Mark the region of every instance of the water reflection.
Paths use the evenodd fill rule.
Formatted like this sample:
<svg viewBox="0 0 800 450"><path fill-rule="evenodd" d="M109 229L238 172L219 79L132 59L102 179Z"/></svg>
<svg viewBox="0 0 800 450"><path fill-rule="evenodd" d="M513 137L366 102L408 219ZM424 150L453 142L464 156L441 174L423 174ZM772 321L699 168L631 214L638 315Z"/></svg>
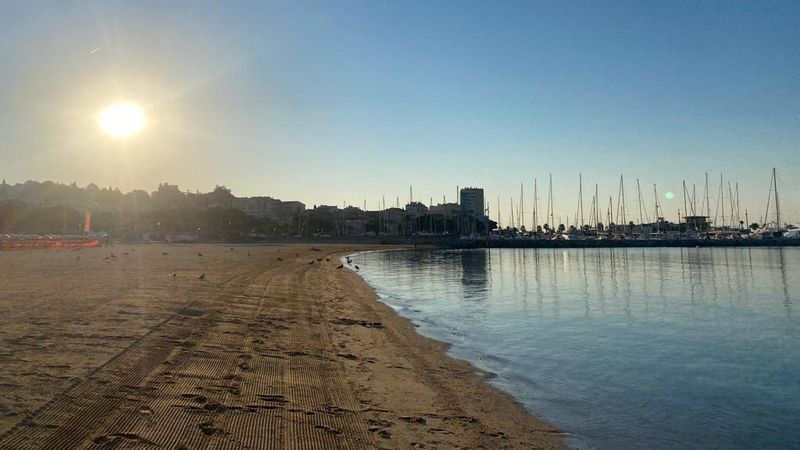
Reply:
<svg viewBox="0 0 800 450"><path fill-rule="evenodd" d="M421 332L453 344L451 352L499 375L493 382L512 393L530 409L601 448L640 447L746 448L785 447L800 443L800 430L793 424L800 412L800 386L795 379L800 370L800 322L791 314L799 283L790 273L800 265L800 248L666 248L662 249L509 249L367 253L355 257L364 277L378 289L385 301L420 325Z"/></svg>
<svg viewBox="0 0 800 450"><path fill-rule="evenodd" d="M490 256L489 252L482 251L478 252L465 252L451 253L460 259L461 269L461 283L465 286L465 290L472 296L487 291L488 280L489 274L487 262Z"/></svg>
<svg viewBox="0 0 800 450"><path fill-rule="evenodd" d="M643 249L494 249L490 250L389 252L381 254L382 264L392 265L392 270L383 276L399 281L407 275L419 286L429 283L436 284L444 273L448 279L458 279L460 286L453 286L462 297L472 300L486 300L494 291L526 303L530 297L542 305L549 303L554 314L559 314L562 291L569 293L569 300L581 299L583 316L589 317L595 312L603 316L609 312L608 307L634 321L638 314L645 318L650 316L654 302L662 304L661 318L668 317L684 299L688 304L690 313L714 314L714 310L724 304L731 307L747 308L751 295L779 295L783 314L791 318L794 285L789 273L791 267L797 267L799 261L796 249L705 248Z"/></svg>

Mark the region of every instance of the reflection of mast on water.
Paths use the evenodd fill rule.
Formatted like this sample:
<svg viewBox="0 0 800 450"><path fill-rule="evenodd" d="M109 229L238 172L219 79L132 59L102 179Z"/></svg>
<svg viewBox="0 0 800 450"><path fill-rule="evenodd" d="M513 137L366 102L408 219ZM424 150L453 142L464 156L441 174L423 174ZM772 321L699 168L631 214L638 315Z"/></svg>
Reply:
<svg viewBox="0 0 800 450"><path fill-rule="evenodd" d="M598 285L598 296L600 301L600 305L601 313L604 317L606 312L605 303L606 296L605 295L603 280L604 279L603 268L603 263L600 251L595 251L596 259L596 268L595 272Z"/></svg>
<svg viewBox="0 0 800 450"><path fill-rule="evenodd" d="M587 318L590 317L590 304L589 300L590 296L589 291L588 277L586 265L586 248L583 248L581 254L581 258L580 262L582 269L584 284L584 291L583 289L585 308L585 315Z"/></svg>
<svg viewBox="0 0 800 450"><path fill-rule="evenodd" d="M779 246L779 262L782 284L783 291L784 297L784 308L786 312L787 318L791 318L792 308L792 301L789 294L787 279L786 269L786 265L784 259L784 248Z"/></svg>
<svg viewBox="0 0 800 450"><path fill-rule="evenodd" d="M643 276L642 275L643 283L643 296L645 300L645 304L644 319L648 320L649 316L650 298L648 290L647 275L648 275L647 264L646 265L647 260L646 253L649 251L645 248L641 249L642 260L642 264L641 264Z"/></svg>

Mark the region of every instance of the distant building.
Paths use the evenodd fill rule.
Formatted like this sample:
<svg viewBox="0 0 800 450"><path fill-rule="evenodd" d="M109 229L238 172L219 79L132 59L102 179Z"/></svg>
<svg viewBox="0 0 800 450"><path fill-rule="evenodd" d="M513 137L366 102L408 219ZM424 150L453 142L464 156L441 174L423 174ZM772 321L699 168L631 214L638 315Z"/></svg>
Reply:
<svg viewBox="0 0 800 450"><path fill-rule="evenodd" d="M258 196L260 197L246 197L240 198L238 197L233 200L233 207L242 211L251 216L258 217L266 217L273 218L277 216L279 206L282 201L269 197Z"/></svg>
<svg viewBox="0 0 800 450"><path fill-rule="evenodd" d="M688 230L703 231L708 231L709 227L708 216L685 216L684 218Z"/></svg>
<svg viewBox="0 0 800 450"><path fill-rule="evenodd" d="M413 202L406 205L406 213L413 217L418 217L424 215L428 213L428 207L420 202Z"/></svg>
<svg viewBox="0 0 800 450"><path fill-rule="evenodd" d="M480 188L464 188L460 190L460 204L461 210L464 214L475 217L485 217L484 189Z"/></svg>
<svg viewBox="0 0 800 450"><path fill-rule="evenodd" d="M397 235L402 233L406 215L406 211L399 208L389 208L381 212L382 217L381 220L381 234Z"/></svg>
<svg viewBox="0 0 800 450"><path fill-rule="evenodd" d="M354 219L350 220L345 220L345 235L350 236L362 236L366 235L366 221L361 219Z"/></svg>
<svg viewBox="0 0 800 450"><path fill-rule="evenodd" d="M447 216L448 217L457 215L461 210L459 204L455 203L446 203L434 205L430 207L430 214L437 215Z"/></svg>
<svg viewBox="0 0 800 450"><path fill-rule="evenodd" d="M294 220L305 211L305 205L297 201L289 201L285 202L274 198L260 196L262 197L235 197L232 202L232 207L240 210L251 216L270 219L282 223L288 223Z"/></svg>
<svg viewBox="0 0 800 450"><path fill-rule="evenodd" d="M278 221L288 222L296 218L306 210L305 206L302 202L296 201L281 201L278 210Z"/></svg>

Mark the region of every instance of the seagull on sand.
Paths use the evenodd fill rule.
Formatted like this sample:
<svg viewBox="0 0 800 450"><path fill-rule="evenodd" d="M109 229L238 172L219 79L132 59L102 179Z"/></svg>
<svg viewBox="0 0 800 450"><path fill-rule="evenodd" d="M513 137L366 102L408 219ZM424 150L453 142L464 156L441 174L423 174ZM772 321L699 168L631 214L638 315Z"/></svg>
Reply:
<svg viewBox="0 0 800 450"><path fill-rule="evenodd" d="M177 274L175 273L173 273L172 276L173 279L176 279Z"/></svg>
<svg viewBox="0 0 800 450"><path fill-rule="evenodd" d="M201 257L203 256L203 254L198 252L198 256Z"/></svg>
<svg viewBox="0 0 800 450"><path fill-rule="evenodd" d="M205 279L205 273L201 274L198 278L198 279L203 280Z"/></svg>
<svg viewBox="0 0 800 450"><path fill-rule="evenodd" d="M342 264L337 267L335 268L337 269L341 269L345 266Z"/></svg>

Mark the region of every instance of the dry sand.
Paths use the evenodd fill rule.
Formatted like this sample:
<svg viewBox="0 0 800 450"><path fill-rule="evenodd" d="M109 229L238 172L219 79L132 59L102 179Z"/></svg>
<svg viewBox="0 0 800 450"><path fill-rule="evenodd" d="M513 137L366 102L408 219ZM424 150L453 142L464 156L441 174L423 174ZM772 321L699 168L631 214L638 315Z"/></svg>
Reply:
<svg viewBox="0 0 800 450"><path fill-rule="evenodd" d="M443 344L416 335L412 324L378 301L374 291L350 270L337 268L339 256L365 247L323 246L313 252L308 245L286 246L160 245L134 246L116 245L98 249L9 251L0 254L0 449L181 449L542 448L564 447L556 429L531 417L508 396L484 384L485 377L468 364L446 357Z"/></svg>

